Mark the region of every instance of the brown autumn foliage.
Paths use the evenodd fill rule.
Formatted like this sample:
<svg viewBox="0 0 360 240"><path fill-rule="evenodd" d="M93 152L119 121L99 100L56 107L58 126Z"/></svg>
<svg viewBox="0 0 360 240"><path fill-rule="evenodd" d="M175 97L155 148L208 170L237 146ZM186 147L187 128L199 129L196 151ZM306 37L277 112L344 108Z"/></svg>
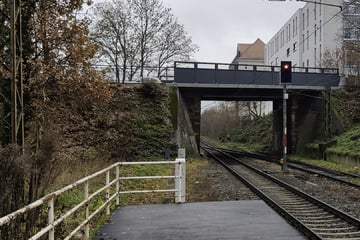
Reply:
<svg viewBox="0 0 360 240"><path fill-rule="evenodd" d="M86 1L82 0L67 1L45 0L29 0L24 5L23 18L25 23L23 35L28 40L23 57L25 82L26 142L24 154L15 146L2 146L0 150L3 154L0 157L1 166L4 171L0 171L1 178L0 189L2 194L0 217L23 206L37 199L43 195L56 174L60 171L64 163L60 151L64 130L60 128L59 122L75 118L72 116L80 116L86 112L93 111L100 108L110 100L112 93L102 74L91 67L91 61L97 50L97 46L90 42L88 35L88 19L84 18L79 19L74 13L79 10ZM32 224L39 212L35 212L26 217L26 224L20 219L12 225L0 229L0 239L27 239L33 228ZM2 67L2 76L8 71ZM81 123L73 122L74 126ZM25 231L18 231L19 227Z"/></svg>

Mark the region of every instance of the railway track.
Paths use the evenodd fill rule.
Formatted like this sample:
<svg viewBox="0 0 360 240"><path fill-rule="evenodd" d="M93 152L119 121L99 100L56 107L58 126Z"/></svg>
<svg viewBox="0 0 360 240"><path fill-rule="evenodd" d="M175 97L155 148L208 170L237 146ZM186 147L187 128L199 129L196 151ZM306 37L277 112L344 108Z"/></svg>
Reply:
<svg viewBox="0 0 360 240"><path fill-rule="evenodd" d="M360 185L354 182L354 180L360 180L360 175L342 172L329 169L321 167L292 160L287 160L287 164L288 168L291 168L328 178L334 181L342 183L360 189ZM252 153L244 151L239 151L224 149L218 149L234 156L245 156L250 157L256 159L263 160L275 163L280 165L280 157L260 152L256 153Z"/></svg>
<svg viewBox="0 0 360 240"><path fill-rule="evenodd" d="M310 239L333 240L360 240L360 220L353 217L301 191L278 179L273 177L266 173L234 157L227 153L209 146L202 144L202 148L207 155L215 159L231 172L234 175L285 218L305 235Z"/></svg>

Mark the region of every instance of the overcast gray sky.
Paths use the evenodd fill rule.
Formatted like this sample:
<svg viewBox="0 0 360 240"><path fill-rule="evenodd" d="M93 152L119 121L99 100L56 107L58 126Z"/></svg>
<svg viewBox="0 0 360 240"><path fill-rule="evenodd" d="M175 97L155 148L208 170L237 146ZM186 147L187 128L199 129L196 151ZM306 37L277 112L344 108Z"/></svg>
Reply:
<svg viewBox="0 0 360 240"><path fill-rule="evenodd" d="M199 52L194 56L197 61L230 63L235 56L237 43L253 43L258 37L266 43L295 12L299 8L305 5L304 3L295 1L275 2L264 0L163 0L164 4L172 9L172 13L178 18L179 23L183 24L188 34L192 39L200 48Z"/></svg>

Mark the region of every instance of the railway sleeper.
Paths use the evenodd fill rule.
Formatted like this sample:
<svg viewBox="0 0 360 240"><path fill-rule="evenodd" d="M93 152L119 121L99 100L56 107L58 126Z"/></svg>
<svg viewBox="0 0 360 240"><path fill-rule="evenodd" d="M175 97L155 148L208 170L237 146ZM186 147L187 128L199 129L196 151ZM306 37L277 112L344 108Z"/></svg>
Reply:
<svg viewBox="0 0 360 240"><path fill-rule="evenodd" d="M332 218L328 219L312 219L306 218L302 221L307 222L316 222L314 223L319 222L330 223L335 222L339 222L344 221L334 216Z"/></svg>
<svg viewBox="0 0 360 240"><path fill-rule="evenodd" d="M297 215L297 217L301 219L301 218L315 220L327 219L334 218L334 216L330 215L317 216L307 215L300 215L302 216Z"/></svg>
<svg viewBox="0 0 360 240"><path fill-rule="evenodd" d="M300 218L304 217L313 216L317 218L318 216L319 218L324 217L324 218L333 217L333 215L332 215L327 212L322 212L324 213L315 214L317 215L312 214L310 215L306 213L304 214L300 213L296 214L296 217Z"/></svg>
<svg viewBox="0 0 360 240"><path fill-rule="evenodd" d="M347 238L360 237L360 232L358 231L355 232L345 232L329 233L320 233L318 234L322 236L323 237L345 237Z"/></svg>
<svg viewBox="0 0 360 240"><path fill-rule="evenodd" d="M356 237L354 238L324 238L324 240L360 240L360 238Z"/></svg>
<svg viewBox="0 0 360 240"><path fill-rule="evenodd" d="M311 209L302 207L288 207L287 210L295 212L304 213L306 213L313 214L325 212L323 210L318 208L319 207L312 207Z"/></svg>
<svg viewBox="0 0 360 240"><path fill-rule="evenodd" d="M334 228L310 228L314 231L319 232L329 232L329 233L333 232L337 232L352 231L356 231L357 229L357 228L350 226L346 227Z"/></svg>
<svg viewBox="0 0 360 240"><path fill-rule="evenodd" d="M313 228L336 228L349 227L349 225L347 223L343 222L339 222L337 223L331 223L333 224L325 223L310 223L306 224L308 227Z"/></svg>

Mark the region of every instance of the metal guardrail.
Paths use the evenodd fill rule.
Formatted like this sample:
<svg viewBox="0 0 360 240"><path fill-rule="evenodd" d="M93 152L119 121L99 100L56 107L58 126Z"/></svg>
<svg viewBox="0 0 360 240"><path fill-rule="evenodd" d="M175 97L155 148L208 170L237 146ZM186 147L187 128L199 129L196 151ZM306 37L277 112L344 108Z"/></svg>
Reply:
<svg viewBox="0 0 360 240"><path fill-rule="evenodd" d="M85 239L89 239L90 224L90 220L106 207L106 215L110 214L111 201L115 200L117 206L120 202L119 198L120 194L136 193L146 193L175 192L175 203L181 203L185 202L185 187L186 165L185 158L178 158L174 161L139 162L118 162L106 168L79 180L61 189L51 193L24 207L14 212L0 218L0 227L19 217L35 208L47 203L48 222L47 226L38 231L36 234L29 238L29 240L34 240L39 239L47 233L49 240L55 240L55 227L72 215L80 210L80 208L85 208L85 220L83 221L64 238L66 240L70 239L81 230L83 230ZM175 175L171 176L149 176L127 177L120 177L120 166L131 165L161 165L164 164L175 164ZM120 180L132 180L134 179L174 179L175 183L175 188L173 189L136 190L130 191L120 191ZM57 218L55 217L54 204L55 199L62 194L80 185L84 185L84 200ZM105 175L105 185L89 195L89 181L101 175ZM106 195L106 201L93 212L90 213L89 201L104 191ZM110 190L115 184L115 192L111 195ZM112 171L115 171L115 175L114 180L110 177Z"/></svg>

